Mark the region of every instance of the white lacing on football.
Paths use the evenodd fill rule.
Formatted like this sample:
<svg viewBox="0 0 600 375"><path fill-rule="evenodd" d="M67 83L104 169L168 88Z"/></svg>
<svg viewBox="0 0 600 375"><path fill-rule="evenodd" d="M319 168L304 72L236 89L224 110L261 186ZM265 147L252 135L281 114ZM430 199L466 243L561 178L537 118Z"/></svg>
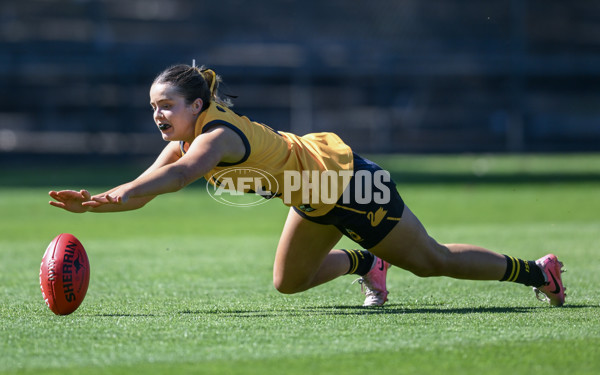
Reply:
<svg viewBox="0 0 600 375"><path fill-rule="evenodd" d="M55 280L55 261L54 259L50 259L48 262L48 280L53 281Z"/></svg>

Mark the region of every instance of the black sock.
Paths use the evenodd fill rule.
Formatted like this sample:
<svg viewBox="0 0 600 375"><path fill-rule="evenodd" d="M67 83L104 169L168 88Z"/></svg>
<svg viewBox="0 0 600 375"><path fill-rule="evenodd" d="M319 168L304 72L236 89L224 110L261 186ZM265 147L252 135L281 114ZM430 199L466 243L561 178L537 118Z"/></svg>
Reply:
<svg viewBox="0 0 600 375"><path fill-rule="evenodd" d="M374 261L375 257L373 254L365 250L357 250L353 249L347 250L342 248L341 251L344 251L348 257L350 261L350 266L348 272L345 274L356 274L360 276L364 276L366 274L370 271Z"/></svg>
<svg viewBox="0 0 600 375"><path fill-rule="evenodd" d="M545 279L541 270L534 261L527 261L509 256L504 255L507 261L507 268L503 278L499 281L509 281L531 286L538 287L545 284Z"/></svg>

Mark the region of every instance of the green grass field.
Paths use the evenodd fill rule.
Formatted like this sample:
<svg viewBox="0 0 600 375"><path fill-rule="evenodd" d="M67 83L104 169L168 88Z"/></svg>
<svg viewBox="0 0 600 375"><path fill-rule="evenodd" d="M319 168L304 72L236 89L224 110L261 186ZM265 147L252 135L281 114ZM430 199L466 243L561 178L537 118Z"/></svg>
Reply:
<svg viewBox="0 0 600 375"><path fill-rule="evenodd" d="M404 199L438 241L474 243L530 260L555 251L568 270L563 277L569 294L565 308L551 308L536 300L530 288L508 283L461 281L445 278L420 278L394 267L388 275L389 301L384 308L361 308L363 297L352 275L297 295L279 295L271 285L273 254L287 210L279 201L244 209L220 205L205 194L203 180L179 193L160 197L140 211L116 214L71 214L48 206L47 190L61 188L87 188L98 193L104 184L121 182L120 178L135 177L134 168L113 171L105 166L83 168L0 168L0 374L432 374L597 374L600 370L600 235L600 155L514 156L372 156L393 173ZM88 293L81 307L70 316L55 316L43 303L38 281L39 263L48 243L59 233L72 232L82 241L88 253L92 272ZM343 239L342 246L352 246L352 242Z"/></svg>

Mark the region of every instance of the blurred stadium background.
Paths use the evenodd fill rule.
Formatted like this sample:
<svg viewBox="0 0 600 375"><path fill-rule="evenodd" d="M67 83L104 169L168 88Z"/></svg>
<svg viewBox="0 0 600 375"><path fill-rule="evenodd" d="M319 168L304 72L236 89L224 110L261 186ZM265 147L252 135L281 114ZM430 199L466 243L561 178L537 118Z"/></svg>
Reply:
<svg viewBox="0 0 600 375"><path fill-rule="evenodd" d="M0 6L0 165L35 158L115 156L125 161L152 156L164 145L154 126L148 99L148 87L156 74L171 64L196 62L214 68L226 80L222 91L233 95L236 110L277 129L303 134L312 131L336 131L360 153L562 152L600 151L600 1L518 0L486 1L474 0L343 0L196 1L192 0L3 0Z"/></svg>

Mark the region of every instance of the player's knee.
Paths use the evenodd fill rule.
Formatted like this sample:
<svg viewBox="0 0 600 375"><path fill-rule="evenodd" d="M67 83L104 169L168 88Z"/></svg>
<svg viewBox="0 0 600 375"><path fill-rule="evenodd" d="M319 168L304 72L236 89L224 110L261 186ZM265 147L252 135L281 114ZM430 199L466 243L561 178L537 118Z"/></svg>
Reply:
<svg viewBox="0 0 600 375"><path fill-rule="evenodd" d="M428 248L424 253L424 256L420 258L409 266L407 269L417 276L422 277L429 277L442 276L446 275L449 258L448 260L449 253L450 255L448 248L436 242L435 240L431 239Z"/></svg>
<svg viewBox="0 0 600 375"><path fill-rule="evenodd" d="M434 265L435 264L427 263L422 263L424 264L419 264L414 266L409 269L409 271L419 277L429 277L440 276L439 268Z"/></svg>
<svg viewBox="0 0 600 375"><path fill-rule="evenodd" d="M301 292L307 289L300 284L296 282L292 282L289 280L282 277L274 276L273 281L274 286L277 291L283 294L292 294Z"/></svg>

